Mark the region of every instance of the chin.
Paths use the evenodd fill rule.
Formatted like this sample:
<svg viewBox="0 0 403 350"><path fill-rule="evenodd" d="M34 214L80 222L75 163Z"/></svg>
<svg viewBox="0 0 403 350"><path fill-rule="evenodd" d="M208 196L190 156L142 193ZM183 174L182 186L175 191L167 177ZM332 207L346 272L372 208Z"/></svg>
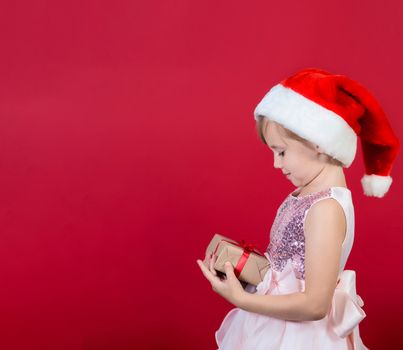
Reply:
<svg viewBox="0 0 403 350"><path fill-rule="evenodd" d="M293 185L298 187L299 186L301 185L298 183L299 182L293 179L289 179L289 180Z"/></svg>

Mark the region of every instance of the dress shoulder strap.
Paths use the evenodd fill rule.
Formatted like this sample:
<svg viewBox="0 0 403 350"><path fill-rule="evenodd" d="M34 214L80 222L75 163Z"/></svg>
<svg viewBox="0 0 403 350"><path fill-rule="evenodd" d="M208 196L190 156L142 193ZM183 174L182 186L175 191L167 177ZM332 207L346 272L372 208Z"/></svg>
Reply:
<svg viewBox="0 0 403 350"><path fill-rule="evenodd" d="M342 207L344 211L346 219L346 235L342 245L342 250L340 260L339 269L339 273L343 272L354 243L355 223L354 205L353 204L351 191L347 188L343 187L331 187L331 197L337 200Z"/></svg>

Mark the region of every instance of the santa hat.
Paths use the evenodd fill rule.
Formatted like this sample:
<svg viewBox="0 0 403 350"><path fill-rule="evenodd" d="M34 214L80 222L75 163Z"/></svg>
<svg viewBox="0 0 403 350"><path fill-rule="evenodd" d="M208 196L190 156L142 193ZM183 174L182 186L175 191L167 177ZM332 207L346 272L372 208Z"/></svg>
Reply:
<svg viewBox="0 0 403 350"><path fill-rule="evenodd" d="M341 162L345 168L350 166L355 157L357 146L357 136L360 136L366 173L361 180L365 195L379 197L383 197L389 189L392 182L390 175L393 164L399 150L399 141L395 135L385 114L380 105L367 89L347 76L332 74L321 69L309 68L301 71L275 85L264 97L255 109L254 114L256 120L260 115L275 121L305 139L314 143L322 148L324 152Z"/></svg>

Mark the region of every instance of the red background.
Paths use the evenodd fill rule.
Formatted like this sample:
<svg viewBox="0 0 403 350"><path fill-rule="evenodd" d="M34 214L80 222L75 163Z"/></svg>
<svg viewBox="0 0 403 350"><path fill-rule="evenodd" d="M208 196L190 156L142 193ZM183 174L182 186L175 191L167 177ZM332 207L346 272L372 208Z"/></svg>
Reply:
<svg viewBox="0 0 403 350"><path fill-rule="evenodd" d="M196 258L203 258L205 247L215 232L256 243L262 251L268 246L270 227L279 204L294 187L272 165L272 154L258 139L252 114L255 106L272 85L299 69L314 66L350 76L365 85L380 100L400 140L402 133L401 113L403 6L400 1L353 3L346 1L243 2L225 1L36 1L3 1L0 6L1 55L0 64L0 348L5 350L26 349L215 349L214 333L231 305L214 293L196 265ZM371 349L394 349L400 341L403 287L401 279L403 241L401 237L402 164L399 157L391 174L394 180L390 191L383 199L364 197L360 182L364 170L360 148L355 161L346 173L356 209L356 240L346 268L357 270L357 285L367 316L359 326L364 343Z"/></svg>

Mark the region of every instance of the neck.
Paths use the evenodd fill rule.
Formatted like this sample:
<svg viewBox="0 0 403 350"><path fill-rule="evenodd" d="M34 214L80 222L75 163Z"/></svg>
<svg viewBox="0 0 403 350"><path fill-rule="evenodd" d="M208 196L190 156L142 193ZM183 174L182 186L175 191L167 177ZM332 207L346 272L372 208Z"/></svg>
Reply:
<svg viewBox="0 0 403 350"><path fill-rule="evenodd" d="M342 168L338 166L332 165L325 165L308 183L300 187L299 195L303 195L311 193L320 191L328 188L336 186L343 187L347 187L346 182L345 176Z"/></svg>

